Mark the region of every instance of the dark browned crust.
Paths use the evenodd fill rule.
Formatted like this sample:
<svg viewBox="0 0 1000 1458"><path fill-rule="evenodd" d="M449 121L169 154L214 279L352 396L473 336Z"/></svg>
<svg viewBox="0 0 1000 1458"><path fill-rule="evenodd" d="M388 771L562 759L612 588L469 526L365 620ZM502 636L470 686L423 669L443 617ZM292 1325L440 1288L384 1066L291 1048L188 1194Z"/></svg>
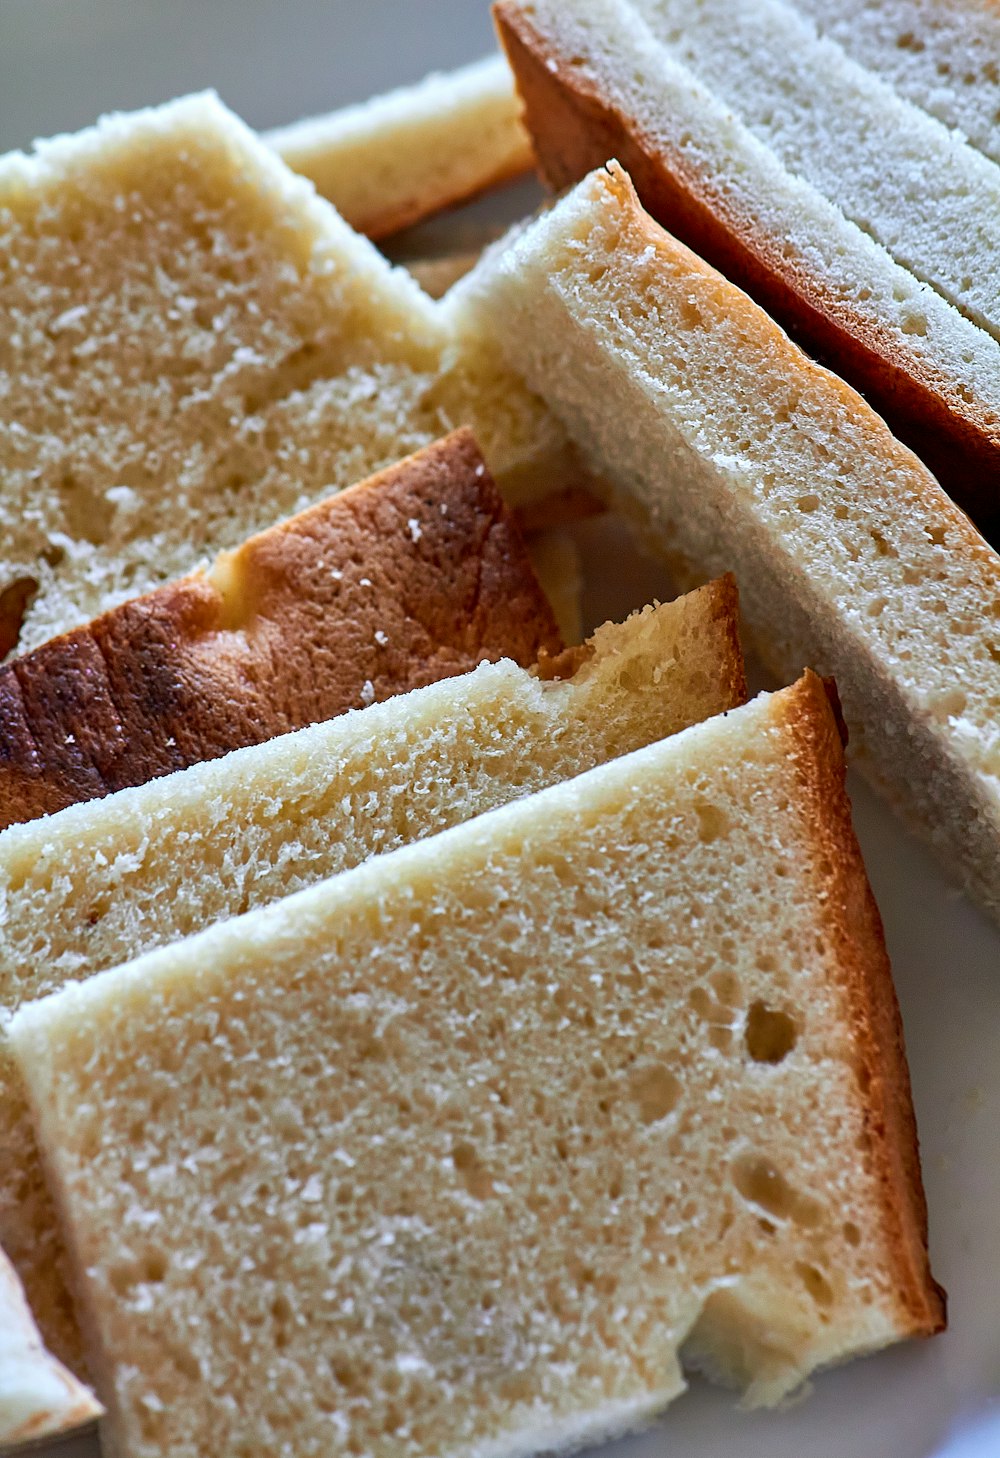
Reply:
<svg viewBox="0 0 1000 1458"><path fill-rule="evenodd" d="M548 185L559 191L614 157L629 171L643 204L656 219L760 303L809 352L842 375L882 414L896 435L925 460L945 488L991 540L1000 543L1000 424L976 400L964 400L948 379L935 375L917 355L903 356L898 335L859 317L795 256L784 256L785 240L769 236L718 189L713 178L697 173L684 156L651 142L634 119L622 113L593 79L561 57L528 21L516 0L496 0L493 11L498 33L513 70L541 172Z"/></svg>
<svg viewBox="0 0 1000 1458"><path fill-rule="evenodd" d="M931 1275L927 1245L927 1210L920 1169L919 1150L902 1026L881 921L854 832L845 783L845 762L840 728L828 685L808 670L787 700L785 724L793 746L791 760L801 787L801 805L816 846L810 865L820 906L826 907L826 930L832 967L836 970L853 1026L857 1051L856 1075L864 1109L865 1133L874 1176L879 1186L882 1219L894 1267L901 1335L929 1336L946 1326L946 1295Z"/></svg>
<svg viewBox="0 0 1000 1458"><path fill-rule="evenodd" d="M412 457L263 533L220 560L211 575L193 575L130 602L0 668L0 828L132 785L467 670L483 660L507 657L530 667L542 651L557 652L564 646L513 517L503 503L470 431L461 430Z"/></svg>

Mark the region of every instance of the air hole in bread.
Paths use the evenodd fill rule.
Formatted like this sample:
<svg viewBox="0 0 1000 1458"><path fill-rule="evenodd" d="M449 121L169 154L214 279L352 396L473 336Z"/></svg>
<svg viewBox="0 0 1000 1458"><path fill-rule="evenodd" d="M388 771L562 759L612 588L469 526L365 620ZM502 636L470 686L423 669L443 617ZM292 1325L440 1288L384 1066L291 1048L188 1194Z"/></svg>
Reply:
<svg viewBox="0 0 1000 1458"><path fill-rule="evenodd" d="M796 507L802 514L808 514L817 510L820 504L819 497L813 494L807 494L800 497L796 500Z"/></svg>
<svg viewBox="0 0 1000 1458"><path fill-rule="evenodd" d="M876 549L876 555L881 558L895 558L899 556L896 549L878 528L870 527L869 533Z"/></svg>
<svg viewBox="0 0 1000 1458"><path fill-rule="evenodd" d="M925 48L925 43L922 39L908 30L898 37L896 43L898 49L905 50L909 50L916 53L922 52Z"/></svg>
<svg viewBox="0 0 1000 1458"><path fill-rule="evenodd" d="M675 1074L664 1063L645 1064L635 1069L630 1076L630 1091L643 1123L649 1124L659 1121L673 1112L681 1096L682 1086Z"/></svg>
<svg viewBox="0 0 1000 1458"><path fill-rule="evenodd" d="M965 692L955 689L936 697L933 704L933 713L940 722L945 722L962 714L967 706L967 696Z"/></svg>
<svg viewBox="0 0 1000 1458"><path fill-rule="evenodd" d="M733 1183L743 1199L774 1220L792 1221L801 1226L811 1228L819 1224L822 1216L822 1208L817 1201L795 1189L771 1160L764 1156L749 1154L738 1158L733 1167Z"/></svg>
<svg viewBox="0 0 1000 1458"><path fill-rule="evenodd" d="M475 1147L470 1142L462 1141L455 1145L452 1152L453 1165L463 1184L467 1193L474 1199L481 1200L489 1197L493 1192L493 1182L488 1172L481 1164Z"/></svg>
<svg viewBox="0 0 1000 1458"><path fill-rule="evenodd" d="M852 1221L846 1221L842 1227L842 1231L845 1241L850 1245L854 1247L859 1247L861 1240L861 1232L858 1226Z"/></svg>
<svg viewBox="0 0 1000 1458"><path fill-rule="evenodd" d="M709 802L700 802L695 807L699 824L698 829L699 839L704 843L712 843L726 835L729 829L729 823L723 812Z"/></svg>
<svg viewBox="0 0 1000 1458"><path fill-rule="evenodd" d="M796 1045L798 1034L798 1028L795 1020L783 1011L769 1007L765 1002L756 999L749 1009L744 1035L745 1045L750 1056L755 1062L777 1064L783 1061Z"/></svg>
<svg viewBox="0 0 1000 1458"><path fill-rule="evenodd" d="M0 660L17 646L26 612L38 588L38 580L29 576L24 576L9 584L0 594Z"/></svg>
<svg viewBox="0 0 1000 1458"><path fill-rule="evenodd" d="M833 1305L834 1293L830 1284L817 1267L811 1264L802 1262L796 1262L795 1269L807 1291L818 1306L827 1307Z"/></svg>

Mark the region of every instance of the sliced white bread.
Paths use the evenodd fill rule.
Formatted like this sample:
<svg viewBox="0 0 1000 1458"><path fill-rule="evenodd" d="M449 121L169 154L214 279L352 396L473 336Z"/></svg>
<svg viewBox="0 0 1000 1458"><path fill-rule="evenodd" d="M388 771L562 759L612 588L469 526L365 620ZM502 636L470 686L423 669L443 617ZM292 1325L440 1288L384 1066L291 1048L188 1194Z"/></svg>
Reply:
<svg viewBox="0 0 1000 1458"><path fill-rule="evenodd" d="M463 429L221 554L208 572L191 574L126 603L0 667L0 828L27 821L323 720L501 657L532 667L542 653L556 654L565 646L512 514L502 501L470 431Z"/></svg>
<svg viewBox="0 0 1000 1458"><path fill-rule="evenodd" d="M923 110L900 97L889 84L857 63L835 42L819 36L813 22L784 0L631 0L657 40L687 64L792 171L817 188L903 265L991 334L1000 338L1000 252L995 241L1000 219L1000 168Z"/></svg>
<svg viewBox="0 0 1000 1458"><path fill-rule="evenodd" d="M796 9L813 17L819 32L838 42L856 61L888 80L898 92L951 127L959 128L973 145L995 161L1000 161L1000 14L993 0L877 0L795 0Z"/></svg>
<svg viewBox="0 0 1000 1458"><path fill-rule="evenodd" d="M0 1447L53 1437L98 1418L103 1410L92 1393L46 1350L34 1320L20 1282L4 1252L0 1248Z"/></svg>
<svg viewBox="0 0 1000 1458"><path fill-rule="evenodd" d="M379 1458L521 1454L580 1445L642 1425L682 1390L681 1350L760 1404L778 1402L815 1368L940 1328L944 1305L928 1271L923 1200L900 1027L881 930L851 827L838 729L821 682L809 675L800 684L571 780L21 1009L9 1028L68 1240L106 1418L101 1434L108 1454L160 1458L179 1453L364 1452Z"/></svg>
<svg viewBox="0 0 1000 1458"><path fill-rule="evenodd" d="M627 167L649 211L765 306L796 337L862 391L900 436L928 461L951 493L991 532L1000 532L1000 345L927 285L921 282L827 197L778 157L716 90L714 69L700 77L653 31L636 5L625 0L501 1L495 8L502 39L511 59L542 169L552 187L563 188L615 156ZM887 171L879 127L872 129L874 178L863 181L873 198ZM937 187L914 200L921 227L936 227ZM990 248L989 208L967 235ZM786 37L775 67L796 64L799 52ZM728 7L721 28L739 29L740 7ZM964 234L943 240L947 248L965 247ZM970 290L989 278L977 271ZM805 23L792 12L792 29ZM941 182L946 200L955 190ZM786 114L775 104L773 121Z"/></svg>
<svg viewBox="0 0 1000 1458"><path fill-rule="evenodd" d="M262 134L291 170L308 177L352 227L374 239L383 239L440 210L458 204L529 171L534 163L530 142L520 118L520 107L509 68L502 56L495 55L449 73L434 73L415 85L403 87L360 104Z"/></svg>
<svg viewBox="0 0 1000 1458"><path fill-rule="evenodd" d="M478 275L465 304L485 314L499 341L561 418L653 547L709 576L724 562L737 575L745 619L766 662L785 679L809 662L838 680L856 759L907 822L933 844L943 864L994 916L1000 916L1000 560L912 453L903 447L861 397L802 353L755 303L669 235L644 212L620 167L594 173Z"/></svg>
<svg viewBox="0 0 1000 1458"><path fill-rule="evenodd" d="M563 436L514 377L480 354L467 373L434 304L403 270L396 270L214 98L202 95L134 115L108 118L92 129L0 160L0 336L6 341L0 423L0 654L36 644L174 576L275 521L384 466L483 412L485 451L502 478L509 469L525 493L556 484Z"/></svg>
<svg viewBox="0 0 1000 1458"><path fill-rule="evenodd" d="M230 756L0 834L0 1008L8 1009L234 915L267 904L378 854L433 833L736 706L745 698L734 584L726 578L686 597L601 628L589 643L545 664L545 679L506 660ZM16 1262L48 1342L79 1371L84 1358L62 1263L61 1245L19 1085L0 1045L0 1238Z"/></svg>

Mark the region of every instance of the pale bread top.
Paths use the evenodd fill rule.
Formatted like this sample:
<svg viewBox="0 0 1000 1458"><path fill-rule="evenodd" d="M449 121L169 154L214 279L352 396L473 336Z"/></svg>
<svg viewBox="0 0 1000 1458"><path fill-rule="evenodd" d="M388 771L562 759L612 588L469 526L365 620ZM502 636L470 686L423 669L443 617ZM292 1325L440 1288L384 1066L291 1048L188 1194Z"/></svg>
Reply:
<svg viewBox="0 0 1000 1458"><path fill-rule="evenodd" d="M382 239L448 207L456 205L529 171L533 162L530 142L520 119L520 108L510 71L502 56L492 56L449 73L433 73L420 82L338 111L265 133L262 137L294 171L308 177L352 227L374 239Z"/></svg>

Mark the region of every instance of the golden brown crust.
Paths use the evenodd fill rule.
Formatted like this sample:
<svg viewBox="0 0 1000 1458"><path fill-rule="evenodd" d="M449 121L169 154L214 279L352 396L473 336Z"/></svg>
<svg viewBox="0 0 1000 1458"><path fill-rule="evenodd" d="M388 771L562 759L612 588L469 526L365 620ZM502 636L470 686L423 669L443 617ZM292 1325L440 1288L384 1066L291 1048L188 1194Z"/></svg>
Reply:
<svg viewBox="0 0 1000 1458"><path fill-rule="evenodd" d="M740 632L739 593L735 575L727 572L721 577L711 582L698 591L712 594L712 615L722 630L725 646L724 663L725 685L734 705L746 704L748 697L748 689L745 671L745 659Z"/></svg>
<svg viewBox="0 0 1000 1458"><path fill-rule="evenodd" d="M818 905L827 907L827 932L832 960L839 974L858 1049L857 1079L865 1116L866 1151L881 1192L882 1219L895 1268L901 1332L929 1336L946 1326L945 1294L931 1276L927 1246L927 1208L921 1177L916 1126L901 1021L881 922L855 835L845 785L845 762L841 734L828 686L809 670L787 700L786 726L794 746L792 759L801 787L804 812L817 841L811 870L817 881Z"/></svg>
<svg viewBox="0 0 1000 1458"><path fill-rule="evenodd" d="M105 794L469 669L484 658L510 657L528 667L543 648L556 653L563 644L514 520L506 509L468 430L459 431L373 478L256 536L220 560L210 575L194 575L137 598L0 669L0 827Z"/></svg>
<svg viewBox="0 0 1000 1458"><path fill-rule="evenodd" d="M784 240L770 236L681 155L655 143L578 67L565 65L512 0L496 0L493 15L523 102L540 169L549 186L560 190L616 157L632 177L644 207L661 223L759 302L792 336L866 395L895 433L926 461L947 490L991 538L1000 540L1000 423L914 354L902 356L898 334L857 315L794 255L785 257Z"/></svg>
<svg viewBox="0 0 1000 1458"><path fill-rule="evenodd" d="M893 435L882 418L872 411L851 385L792 346L800 381L816 381L832 405L837 402L850 419L854 433L865 441L866 453L896 465L906 461L908 481L938 525L947 526L950 549L976 561L992 576L996 573L997 555L963 511L944 495L932 473ZM631 180L616 162L609 165L606 185L629 212L629 231L646 246L654 247L670 270L684 269L685 276L697 275L718 284L720 275L701 257L669 233L644 210ZM762 350L770 344L780 349L790 367L788 340L774 320L764 313L750 297L726 286L725 311L759 339Z"/></svg>

